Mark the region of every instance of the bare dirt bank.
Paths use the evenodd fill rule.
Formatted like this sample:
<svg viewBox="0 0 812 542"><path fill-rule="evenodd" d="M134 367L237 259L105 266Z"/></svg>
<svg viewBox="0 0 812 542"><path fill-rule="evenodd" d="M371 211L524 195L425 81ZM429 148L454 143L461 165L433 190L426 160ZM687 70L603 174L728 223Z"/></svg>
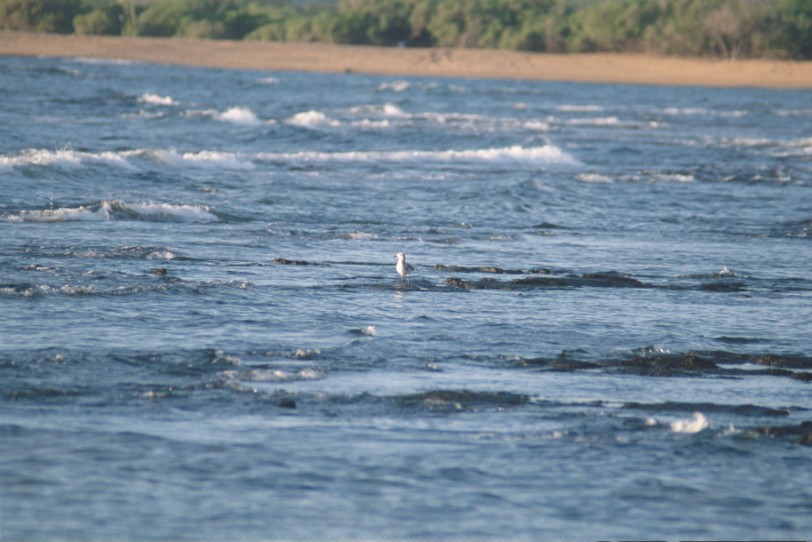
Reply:
<svg viewBox="0 0 812 542"><path fill-rule="evenodd" d="M665 57L636 54L574 54L562 55L471 49L404 49L320 44L229 41L38 34L0 31L0 55L111 58L170 64L244 69L331 72L353 72L375 74L461 77L677 85L726 86L745 86L779 88L812 88L812 62L757 60L730 61Z"/></svg>

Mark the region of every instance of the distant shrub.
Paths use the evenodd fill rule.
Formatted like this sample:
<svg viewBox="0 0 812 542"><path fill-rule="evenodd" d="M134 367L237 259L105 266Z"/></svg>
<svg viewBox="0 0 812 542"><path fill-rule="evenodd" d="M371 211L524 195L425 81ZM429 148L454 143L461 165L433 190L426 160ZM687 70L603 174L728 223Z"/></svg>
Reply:
<svg viewBox="0 0 812 542"><path fill-rule="evenodd" d="M73 20L80 12L81 4L79 0L1 0L0 5L0 29L10 30L55 33L70 33L74 31Z"/></svg>
<svg viewBox="0 0 812 542"><path fill-rule="evenodd" d="M297 3L263 0L151 0L145 3L116 0L0 0L0 29L48 32L75 32L85 34L115 34L285 41L311 41L346 44L394 46L497 48L553 52L637 52L730 58L759 57L812 58L812 0L349 0Z"/></svg>
<svg viewBox="0 0 812 542"><path fill-rule="evenodd" d="M121 10L109 9L95 9L87 13L74 17L73 22L74 31L78 34L99 35L116 35L121 33L124 18Z"/></svg>

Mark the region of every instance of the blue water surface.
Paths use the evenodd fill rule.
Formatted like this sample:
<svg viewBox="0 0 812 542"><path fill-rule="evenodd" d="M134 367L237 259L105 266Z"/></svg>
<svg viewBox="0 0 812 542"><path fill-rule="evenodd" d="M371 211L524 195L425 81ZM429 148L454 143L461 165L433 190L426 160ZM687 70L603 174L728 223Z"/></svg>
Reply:
<svg viewBox="0 0 812 542"><path fill-rule="evenodd" d="M0 534L2 540L378 540L809 539L812 520L812 92L265 72L173 67L118 61L5 57L0 59ZM394 269L397 252L405 252L415 271L403 278Z"/></svg>

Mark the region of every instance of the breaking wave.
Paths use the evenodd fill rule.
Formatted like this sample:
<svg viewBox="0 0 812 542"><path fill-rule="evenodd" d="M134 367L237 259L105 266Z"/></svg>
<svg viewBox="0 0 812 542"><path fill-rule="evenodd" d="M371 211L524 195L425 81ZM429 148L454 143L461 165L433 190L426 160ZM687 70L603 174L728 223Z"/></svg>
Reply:
<svg viewBox="0 0 812 542"><path fill-rule="evenodd" d="M130 204L120 200L106 200L96 203L85 205L53 209L31 210L25 210L6 215L3 219L8 222L56 223L61 222L94 222L120 220L162 222L214 222L219 220L217 216L213 214L208 206L202 205L175 205L164 203L154 203L150 202Z"/></svg>
<svg viewBox="0 0 812 542"><path fill-rule="evenodd" d="M216 113L213 116L214 119L222 122L226 122L239 125L252 126L260 125L260 121L255 114L255 113L248 108L242 107L232 107L225 111Z"/></svg>
<svg viewBox="0 0 812 542"><path fill-rule="evenodd" d="M179 152L175 150L159 150L147 152L164 163L181 168L190 167L202 169L221 169L244 170L254 169L254 164L237 153L206 150L198 152Z"/></svg>
<svg viewBox="0 0 812 542"><path fill-rule="evenodd" d="M323 112L312 110L311 111L301 112L294 115L285 121L286 123L291 125L303 127L330 126L340 126L339 122L329 118Z"/></svg>
<svg viewBox="0 0 812 542"><path fill-rule="evenodd" d="M139 103L143 103L151 105L170 106L178 105L176 101L175 101L169 96L162 97L162 96L152 93L145 93L140 96L138 100Z"/></svg>
<svg viewBox="0 0 812 542"><path fill-rule="evenodd" d="M73 168L88 164L101 165L110 165L128 168L132 167L126 159L126 154L118 152L106 152L94 153L70 150L27 149L17 153L6 155L0 155L0 167L13 168L22 168L36 166L45 166Z"/></svg>
<svg viewBox="0 0 812 542"><path fill-rule="evenodd" d="M761 353L751 354L721 351L691 351L680 353L674 353L650 347L631 352L624 356L598 360L587 358L579 358L566 353L556 357L522 358L518 365L557 372L572 372L586 370L602 370L648 377L665 377L720 376L731 378L746 378L758 376L783 377L802 382L812 382L812 358L804 355Z"/></svg>
<svg viewBox="0 0 812 542"><path fill-rule="evenodd" d="M326 152L270 153L260 153L258 159L270 161L279 160L290 160L316 162L328 162L333 161L356 162L378 161L382 162L425 161L454 162L458 161L481 162L517 162L548 165L552 164L569 165L576 165L580 163L569 154L554 145L546 145L534 147L515 146L479 149L430 151L422 150L388 151Z"/></svg>
<svg viewBox="0 0 812 542"><path fill-rule="evenodd" d="M51 167L76 168L92 165L112 166L132 170L138 169L134 160L145 158L180 168L193 167L203 169L249 170L256 168L255 162L281 161L286 162L400 162L424 161L443 162L500 162L548 165L578 165L579 161L555 145L548 144L534 147L514 146L460 150L431 150L371 151L330 152L309 151L278 153L246 153L212 150L191 151L187 152L171 149L143 149L94 153L68 150L29 149L15 154L0 155L0 168Z"/></svg>

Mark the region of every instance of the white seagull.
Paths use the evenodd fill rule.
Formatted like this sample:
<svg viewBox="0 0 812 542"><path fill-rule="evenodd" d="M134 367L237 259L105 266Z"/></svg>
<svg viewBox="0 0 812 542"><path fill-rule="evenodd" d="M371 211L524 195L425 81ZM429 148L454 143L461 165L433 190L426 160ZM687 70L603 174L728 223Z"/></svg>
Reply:
<svg viewBox="0 0 812 542"><path fill-rule="evenodd" d="M401 252L396 254L397 263L395 268L401 277L401 281L403 281L406 275L414 270L414 267L410 264L406 262L406 257L405 253Z"/></svg>

